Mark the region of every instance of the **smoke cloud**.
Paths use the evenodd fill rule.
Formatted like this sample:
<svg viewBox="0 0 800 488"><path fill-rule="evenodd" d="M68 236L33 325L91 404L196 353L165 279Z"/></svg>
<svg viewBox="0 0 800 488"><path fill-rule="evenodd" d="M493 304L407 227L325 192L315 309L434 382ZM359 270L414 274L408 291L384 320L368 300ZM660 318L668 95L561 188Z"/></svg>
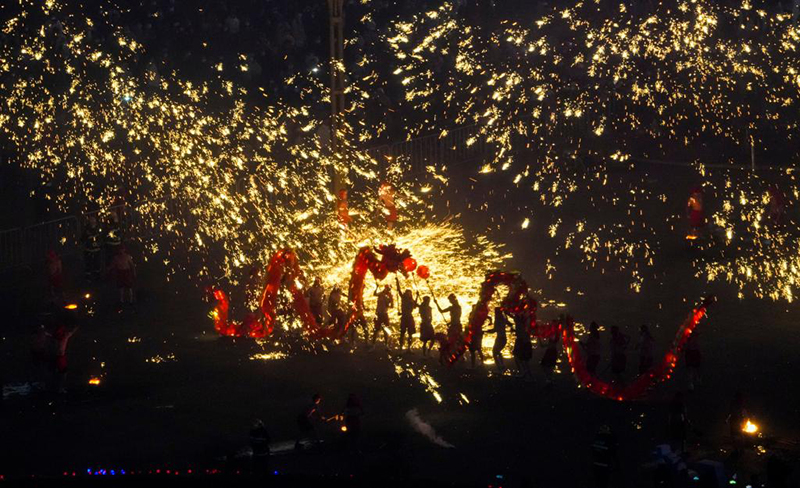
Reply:
<svg viewBox="0 0 800 488"><path fill-rule="evenodd" d="M435 444L447 448L454 448L455 446L451 444L438 435L436 433L435 429L429 424L423 420L421 418L416 408L410 410L405 414L408 421L414 429Z"/></svg>

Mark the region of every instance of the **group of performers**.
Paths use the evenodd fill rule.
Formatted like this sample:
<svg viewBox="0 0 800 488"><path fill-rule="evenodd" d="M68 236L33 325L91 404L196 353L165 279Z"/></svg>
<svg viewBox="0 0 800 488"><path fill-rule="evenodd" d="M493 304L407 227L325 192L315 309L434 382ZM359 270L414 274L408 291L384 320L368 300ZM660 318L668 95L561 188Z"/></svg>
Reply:
<svg viewBox="0 0 800 488"><path fill-rule="evenodd" d="M446 307L439 303L435 296L421 296L408 288L403 290L398 280L395 288L388 284L377 286L372 295L377 299L371 330L366 319L359 317L349 331L349 341L356 342L359 328L363 329L363 338L373 347L381 336L387 347L392 347L392 328L390 310L399 304L399 338L397 344L400 349L411 350L417 330L416 310L419 318L419 339L423 356L428 356L436 344L439 350L439 359L443 364L455 348L464 343L465 331L462 322L462 306L457 296L451 293L447 298ZM530 311L526 309L510 315L497 306L492 316L488 317L489 329L474 330L467 345L472 366L485 361L482 346L484 333L496 334L491 354L500 372L507 369L503 352L508 342L508 329L512 330L515 336L513 355L520 375L532 379L529 362L532 358L532 340L530 328ZM305 292L311 311L318 324L339 329L343 328L350 312L344 306L341 288L333 286L325 301L325 290L319 278L315 278L313 285ZM558 336L549 339L542 365L547 372L555 368L558 351ZM446 321L446 331L437 332L433 322L433 310L434 306Z"/></svg>
<svg viewBox="0 0 800 488"><path fill-rule="evenodd" d="M429 296L420 297L419 291L415 294L411 289L402 290L398 281L397 289L400 317L400 334L398 346L410 350L417 330L414 311L418 310L420 322L420 337L423 355L427 355L432 349L436 336L433 324L433 302L441 314L449 314L448 328L446 338L454 340L462 335L463 331L461 321L461 306L455 294L450 294L448 298L449 306L442 308L436 299ZM342 291L338 286L334 286L328 295L327 306L325 306L325 290L319 278L315 278L313 285L309 288L306 294L311 311L318 324L339 329L343 328L348 317L348 311L342 302ZM391 323L389 313L396 304L392 287L387 284L382 287L378 286L373 294L377 299L372 331L369 331L365 320L358 320L356 325L364 328L364 338L374 345L381 334L388 347L391 343ZM354 341L358 328L354 327L350 330L350 339Z"/></svg>

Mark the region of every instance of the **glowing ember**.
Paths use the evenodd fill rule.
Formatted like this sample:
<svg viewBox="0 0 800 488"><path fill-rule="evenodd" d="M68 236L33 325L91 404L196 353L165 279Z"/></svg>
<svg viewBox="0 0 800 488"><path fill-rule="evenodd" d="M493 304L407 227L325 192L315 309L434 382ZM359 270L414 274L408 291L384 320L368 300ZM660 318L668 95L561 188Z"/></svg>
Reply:
<svg viewBox="0 0 800 488"><path fill-rule="evenodd" d="M753 434L758 433L759 429L758 425L754 423L749 419L747 419L742 428L742 431L748 434Z"/></svg>
<svg viewBox="0 0 800 488"><path fill-rule="evenodd" d="M288 357L288 354L281 352L272 352L268 353L260 353L250 356L250 360L259 360L263 361L278 360Z"/></svg>
<svg viewBox="0 0 800 488"><path fill-rule="evenodd" d="M89 379L89 384L92 385L96 386L101 384L101 379L98 377L93 377Z"/></svg>
<svg viewBox="0 0 800 488"><path fill-rule="evenodd" d="M76 304L69 304L64 307L64 308L68 310L74 310L78 308L78 305Z"/></svg>

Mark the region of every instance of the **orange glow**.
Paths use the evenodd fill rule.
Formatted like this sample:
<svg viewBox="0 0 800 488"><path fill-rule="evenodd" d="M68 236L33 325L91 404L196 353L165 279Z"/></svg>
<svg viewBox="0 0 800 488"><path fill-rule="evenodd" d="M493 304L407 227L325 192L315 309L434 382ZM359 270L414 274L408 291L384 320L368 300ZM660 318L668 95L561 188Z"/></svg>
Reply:
<svg viewBox="0 0 800 488"><path fill-rule="evenodd" d="M344 425L341 426L341 431L343 432L347 432L347 427Z"/></svg>
<svg viewBox="0 0 800 488"><path fill-rule="evenodd" d="M78 308L78 305L76 304L69 304L64 307L64 308L68 310L74 310Z"/></svg>
<svg viewBox="0 0 800 488"><path fill-rule="evenodd" d="M90 377L89 384L92 385L100 385L101 381L102 380L98 377L92 377L91 379Z"/></svg>
<svg viewBox="0 0 800 488"><path fill-rule="evenodd" d="M753 434L758 433L759 429L758 425L753 423L750 419L747 419L742 428L742 431L749 434Z"/></svg>

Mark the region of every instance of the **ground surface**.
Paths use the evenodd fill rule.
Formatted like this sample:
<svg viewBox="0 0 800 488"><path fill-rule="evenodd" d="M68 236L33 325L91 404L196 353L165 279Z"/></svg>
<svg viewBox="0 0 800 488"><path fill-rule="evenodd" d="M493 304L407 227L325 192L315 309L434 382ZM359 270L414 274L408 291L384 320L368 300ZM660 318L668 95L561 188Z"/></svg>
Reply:
<svg viewBox="0 0 800 488"><path fill-rule="evenodd" d="M665 440L667 405L673 393L686 385L682 364L673 380L641 401L621 403L598 398L578 387L567 373L560 374L553 389L544 388L544 376L535 365L533 383L497 374L489 366L472 371L463 364L449 371L416 353L387 353L384 348L340 347L314 351L297 349L281 360L250 360L253 354L277 350L271 345L216 337L207 314L209 307L198 288L179 277L165 282L158 264L142 266L140 302L135 311L115 312L110 284L86 286L73 279L73 290L94 293L96 316L86 320L70 347L69 394L56 400L45 394L11 395L4 401L0 440L1 475L55 474L101 467L132 470L208 468L221 465L220 458L246 448L248 427L255 418L263 418L276 444L292 443L296 435L295 418L314 391L323 394L323 410L331 415L341 410L350 391L361 396L366 412L361 456L344 452L336 422L320 429L326 444L317 452L275 455L273 468L283 473L356 474L492 483L500 475L513 484L526 478L538 486L587 486L591 479L591 443L599 426L608 423L619 438L623 486L642 486L649 478L650 450ZM515 255L511 266L522 271L543 296L565 304L578 321L618 325L633 336L640 323L651 324L660 351L667 347L677 327L702 295L713 292L720 298L701 327L704 362L702 387L688 396L686 408L697 432L691 436L693 458L727 459L730 448L725 419L734 391L745 391L750 409L765 431L763 456L748 448L739 469L742 474L762 470L765 457L777 453L792 461L798 481L796 440L800 439L800 397L796 352L800 337L797 305L738 297L734 287L695 279L689 253L680 234L665 241L660 260L648 273L639 294L632 291L627 273L584 269L579 252L558 250L555 241L541 237L548 216L543 216L526 232L505 229L497 235ZM39 379L27 356L32 307L43 294L30 278L21 318L5 325L3 349L5 382L15 385ZM455 449L440 448L411 428L405 414L414 408ZM668 173L630 176L656 178L680 195L687 178ZM440 404L419 377L424 370L439 383ZM464 209L467 228L479 228L481 214ZM565 309L543 308L541 317L555 316ZM90 376L103 374L101 386L88 386ZM544 264L548 258L556 269L548 280ZM454 201L465 195L454 191Z"/></svg>

